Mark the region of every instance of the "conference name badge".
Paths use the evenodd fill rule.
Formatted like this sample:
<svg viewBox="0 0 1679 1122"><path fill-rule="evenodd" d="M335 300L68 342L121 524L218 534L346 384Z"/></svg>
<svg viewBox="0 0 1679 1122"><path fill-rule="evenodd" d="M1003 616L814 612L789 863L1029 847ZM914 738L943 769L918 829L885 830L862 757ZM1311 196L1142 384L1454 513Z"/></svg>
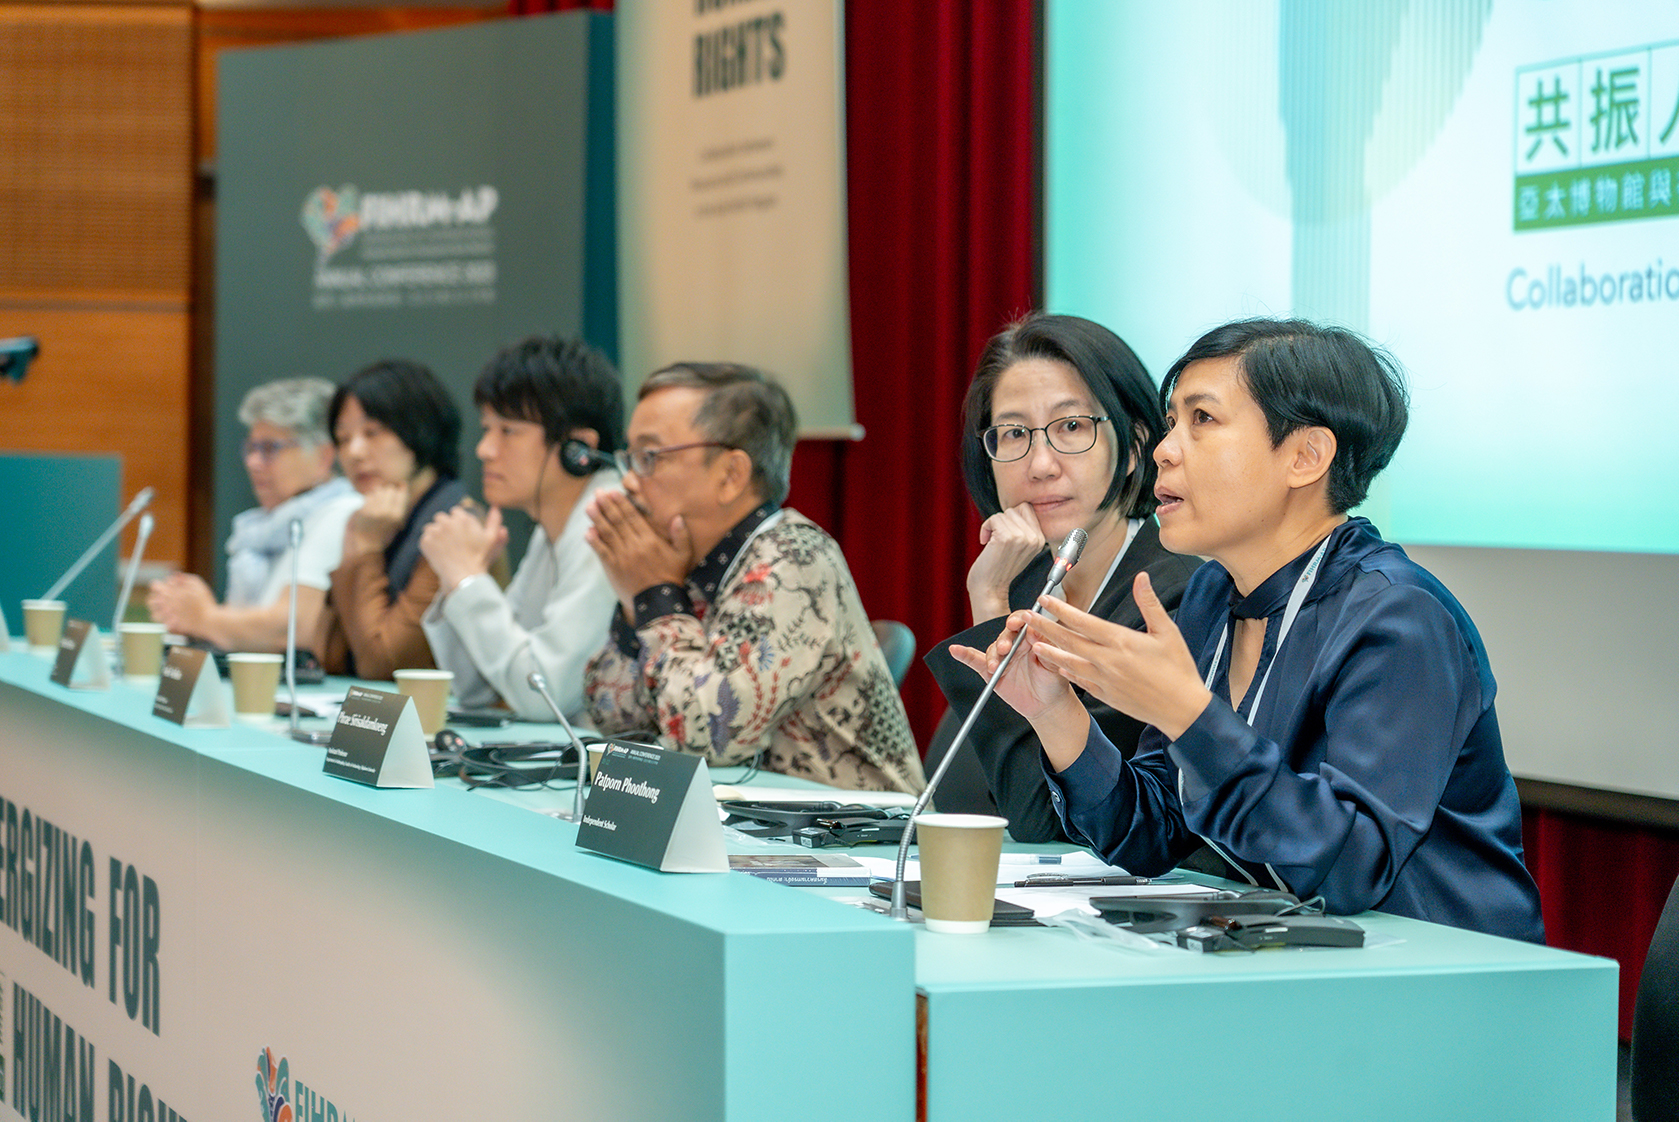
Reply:
<svg viewBox="0 0 1679 1122"><path fill-rule="evenodd" d="M411 698L406 695L350 686L330 737L322 770L326 774L377 788L429 788L435 786L425 739Z"/></svg>
<svg viewBox="0 0 1679 1122"><path fill-rule="evenodd" d="M111 682L110 668L97 626L85 620L72 619L66 622L50 679L59 685L82 689L108 689Z"/></svg>
<svg viewBox="0 0 1679 1122"><path fill-rule="evenodd" d="M729 868L708 770L704 759L645 745L612 741L602 755L584 810L576 845L610 857L665 872L727 872Z"/></svg>
<svg viewBox="0 0 1679 1122"><path fill-rule="evenodd" d="M153 703L153 715L185 727L204 728L227 728L230 724L228 698L215 663L203 649L177 645L171 648L168 658L160 671L158 690Z"/></svg>

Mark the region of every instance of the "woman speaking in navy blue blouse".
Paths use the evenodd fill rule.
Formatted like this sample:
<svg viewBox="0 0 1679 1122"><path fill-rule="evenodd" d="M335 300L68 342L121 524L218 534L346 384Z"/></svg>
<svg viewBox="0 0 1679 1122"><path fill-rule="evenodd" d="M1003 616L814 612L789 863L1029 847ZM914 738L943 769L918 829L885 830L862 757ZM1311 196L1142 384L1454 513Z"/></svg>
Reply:
<svg viewBox="0 0 1679 1122"><path fill-rule="evenodd" d="M1347 517L1394 454L1408 420L1405 391L1392 363L1350 333L1300 321L1250 320L1219 327L1198 340L1166 375L1167 433L1155 449L1160 537L1169 550L1209 557L1186 588L1174 625L1140 573L1133 591L1148 628L1135 632L1057 603L1054 620L1020 610L989 650L953 649L970 668L988 674L1016 640L1030 644L997 691L1031 723L1042 746L1054 804L1071 837L1137 874L1162 873L1207 846L1241 879L1323 899L1334 914L1374 909L1531 941L1544 940L1537 890L1522 860L1519 799L1505 763L1494 707L1495 685L1481 639L1464 610L1444 587L1363 519ZM1074 685L1149 725L1130 761L1106 739L1072 691Z"/></svg>

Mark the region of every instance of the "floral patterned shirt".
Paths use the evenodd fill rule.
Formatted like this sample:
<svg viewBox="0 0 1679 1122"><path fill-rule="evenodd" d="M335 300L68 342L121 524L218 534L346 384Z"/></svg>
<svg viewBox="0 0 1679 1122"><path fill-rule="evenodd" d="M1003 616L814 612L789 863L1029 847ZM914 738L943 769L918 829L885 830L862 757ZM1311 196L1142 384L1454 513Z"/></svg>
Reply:
<svg viewBox="0 0 1679 1122"><path fill-rule="evenodd" d="M612 638L590 662L585 675L585 697L590 720L603 735L645 735L667 748L704 756L713 765L745 763L762 751L764 769L845 788L919 792L926 782L902 703L837 543L804 515L764 504L735 527L680 585L662 584L637 594L634 628L615 611Z"/></svg>

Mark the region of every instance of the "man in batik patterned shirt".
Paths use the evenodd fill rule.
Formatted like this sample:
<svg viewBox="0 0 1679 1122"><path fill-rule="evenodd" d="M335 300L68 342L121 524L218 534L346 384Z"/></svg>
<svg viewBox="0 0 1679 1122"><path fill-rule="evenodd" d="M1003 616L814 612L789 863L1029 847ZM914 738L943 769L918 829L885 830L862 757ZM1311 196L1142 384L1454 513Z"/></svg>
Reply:
<svg viewBox="0 0 1679 1122"><path fill-rule="evenodd" d="M918 791L925 785L921 764L902 704L837 543L809 519L780 505L787 492L795 425L793 407L782 388L747 366L687 363L657 371L643 385L629 424L629 450L618 454L625 489L597 491L587 510L594 523L588 535L620 600L610 639L586 668L585 695L590 720L603 734L654 737L664 747L705 756L713 765L747 763L760 755L762 768L846 788Z"/></svg>

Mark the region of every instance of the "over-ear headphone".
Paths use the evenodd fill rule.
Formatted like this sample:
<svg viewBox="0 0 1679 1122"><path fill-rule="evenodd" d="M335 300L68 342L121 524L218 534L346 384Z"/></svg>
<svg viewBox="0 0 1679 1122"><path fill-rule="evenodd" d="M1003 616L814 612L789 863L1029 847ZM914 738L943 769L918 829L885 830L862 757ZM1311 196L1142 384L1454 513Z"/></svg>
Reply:
<svg viewBox="0 0 1679 1122"><path fill-rule="evenodd" d="M587 477L601 467L613 467L617 464L612 456L592 447L583 441L576 439L569 439L560 444L560 462L564 470L573 477Z"/></svg>

